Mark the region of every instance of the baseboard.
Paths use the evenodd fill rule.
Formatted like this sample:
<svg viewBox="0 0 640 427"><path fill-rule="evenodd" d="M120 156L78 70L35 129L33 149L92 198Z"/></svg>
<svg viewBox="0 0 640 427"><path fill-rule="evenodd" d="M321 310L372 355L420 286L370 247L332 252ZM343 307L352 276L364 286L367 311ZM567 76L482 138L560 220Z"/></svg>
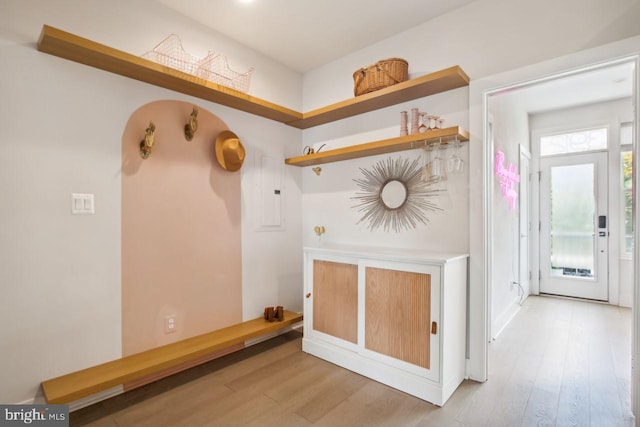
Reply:
<svg viewBox="0 0 640 427"><path fill-rule="evenodd" d="M451 395L446 393L441 385L433 381L371 358L338 346L318 340L303 338L303 351L376 381L431 403L437 406L443 406ZM452 379L460 384L464 378ZM452 384L448 393L453 393Z"/></svg>
<svg viewBox="0 0 640 427"><path fill-rule="evenodd" d="M492 324L492 328L491 329L493 333L491 339L495 340L499 335L506 327L518 312L521 307L517 299L514 299L500 315L496 319Z"/></svg>

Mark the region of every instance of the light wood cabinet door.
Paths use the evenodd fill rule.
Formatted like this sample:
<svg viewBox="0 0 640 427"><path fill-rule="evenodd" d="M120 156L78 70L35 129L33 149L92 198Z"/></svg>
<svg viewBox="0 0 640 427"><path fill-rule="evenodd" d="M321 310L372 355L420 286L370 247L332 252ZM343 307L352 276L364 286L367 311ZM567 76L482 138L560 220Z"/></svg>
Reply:
<svg viewBox="0 0 640 427"><path fill-rule="evenodd" d="M314 259L313 264L313 330L320 332L357 344L358 322L358 265Z"/></svg>
<svg viewBox="0 0 640 427"><path fill-rule="evenodd" d="M431 274L366 267L365 294L365 348L427 369L431 368L430 354L431 312Z"/></svg>

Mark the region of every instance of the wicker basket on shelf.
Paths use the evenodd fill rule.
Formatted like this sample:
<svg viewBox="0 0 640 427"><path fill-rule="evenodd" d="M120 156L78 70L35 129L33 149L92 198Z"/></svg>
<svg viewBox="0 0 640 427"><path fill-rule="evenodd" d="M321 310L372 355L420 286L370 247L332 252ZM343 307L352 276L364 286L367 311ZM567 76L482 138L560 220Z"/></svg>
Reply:
<svg viewBox="0 0 640 427"><path fill-rule="evenodd" d="M372 65L360 69L353 73L354 83L354 95L357 96L371 92L408 80L408 62L400 58L390 58L379 61Z"/></svg>

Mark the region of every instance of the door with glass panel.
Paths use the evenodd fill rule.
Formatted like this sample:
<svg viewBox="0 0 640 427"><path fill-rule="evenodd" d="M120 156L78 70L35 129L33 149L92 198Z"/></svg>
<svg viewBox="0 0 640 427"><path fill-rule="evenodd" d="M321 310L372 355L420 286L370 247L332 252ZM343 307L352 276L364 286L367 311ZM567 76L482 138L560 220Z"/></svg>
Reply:
<svg viewBox="0 0 640 427"><path fill-rule="evenodd" d="M540 197L540 293L608 301L607 261L608 225L606 196L607 182L607 152L594 152L590 153L565 155L541 158Z"/></svg>
<svg viewBox="0 0 640 427"><path fill-rule="evenodd" d="M607 248L608 235L607 198L607 152L576 154L541 159L540 195L540 293L592 299L606 301L608 297Z"/></svg>

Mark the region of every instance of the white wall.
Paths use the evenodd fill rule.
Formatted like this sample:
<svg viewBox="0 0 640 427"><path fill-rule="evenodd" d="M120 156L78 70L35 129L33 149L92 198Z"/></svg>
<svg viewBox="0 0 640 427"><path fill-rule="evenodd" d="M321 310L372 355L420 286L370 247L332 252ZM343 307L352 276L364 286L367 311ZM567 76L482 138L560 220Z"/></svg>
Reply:
<svg viewBox="0 0 640 427"><path fill-rule="evenodd" d="M496 177L493 183L493 255L491 291L491 338L495 338L513 317L528 294L528 289L520 289L513 282L519 282L519 210L519 199L515 209L511 209L508 200L503 196L499 181ZM529 150L529 130L528 115L521 98L517 93L494 94L488 100L488 111L493 130L493 157L498 150L504 153L504 168L510 163L518 167L520 155L520 144ZM520 180L527 178L521 175ZM519 184L515 184L516 192Z"/></svg>
<svg viewBox="0 0 640 427"><path fill-rule="evenodd" d="M365 223L357 224L363 214L353 207L358 204L353 198L359 189L353 179L364 178L360 168L370 170L379 161L388 157L413 159L422 155L422 147L411 150L387 155L368 157L322 165L322 172L319 177L308 167L303 169L303 228L304 244L312 246L322 242L436 250L461 253L466 253L468 246L468 185L467 172L459 175L450 175L440 188L445 189L436 200L442 211L426 213L431 223L399 232L386 232L380 229L370 231ZM326 144L322 150L379 140L398 136L400 128L400 111L416 107L423 111L440 115L446 119L445 127L467 122L465 107L468 95L465 87L446 94L409 102L304 131L304 144L316 147ZM313 230L315 226L324 226L327 232L319 240ZM466 142L460 150L462 159L468 163ZM448 150L441 154L446 157L452 153Z"/></svg>
<svg viewBox="0 0 640 427"><path fill-rule="evenodd" d="M620 253L620 234L621 226L620 221L621 215L620 210L621 182L619 134L620 123L633 121L633 107L631 98L624 99L578 107L530 115L530 123L534 147L540 135L595 126L606 126L609 130L608 183L609 195L608 199L609 209L609 230L610 234L608 251L610 256L609 269L609 302L613 304L631 307L633 291L633 264L631 259L622 257Z"/></svg>
<svg viewBox="0 0 640 427"><path fill-rule="evenodd" d="M279 232L256 232L249 214L257 209L251 189L257 184L250 159L263 149L281 158L297 151L302 132L282 124L38 52L35 44L44 23L135 54L141 54L173 31L184 39L216 48L257 68L250 93L292 108L300 108L300 76L150 1L44 0L6 0L0 3L0 195L0 285L4 294L0 301L0 379L0 403L28 402L37 395L40 381L121 356L120 238L121 188L120 179L122 134L129 115L143 104L161 99L176 99L191 102L216 114L242 139L249 157L243 169L243 309L245 318L260 316L263 307L283 301L291 310L300 310L302 286L300 170L285 170L287 228ZM95 193L96 214L92 216L70 216L71 192Z"/></svg>
<svg viewBox="0 0 640 427"><path fill-rule="evenodd" d="M297 168L284 167L284 158L297 155L298 143L301 138L300 131L271 121L244 114L235 114L227 123L231 129L241 129L244 140L251 145L247 148L248 154L243 167L242 186L243 221L242 238L243 260L243 318L247 320L261 316L266 306L282 305L288 310L302 313L302 220L301 197L302 186L301 170ZM281 161L283 177L281 191L282 227L273 231L265 231L264 227L260 229L260 219L262 206L260 202L261 181L260 174L260 159L262 155Z"/></svg>

